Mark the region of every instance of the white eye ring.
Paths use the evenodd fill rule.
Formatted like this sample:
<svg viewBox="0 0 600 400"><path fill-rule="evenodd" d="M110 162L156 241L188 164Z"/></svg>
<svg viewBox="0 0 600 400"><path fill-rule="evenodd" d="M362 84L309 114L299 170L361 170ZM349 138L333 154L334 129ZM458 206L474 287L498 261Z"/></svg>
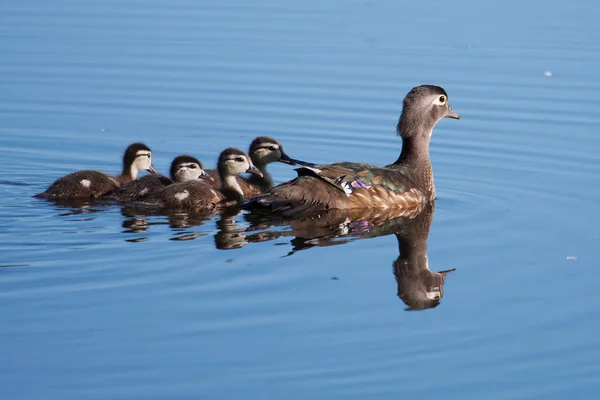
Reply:
<svg viewBox="0 0 600 400"><path fill-rule="evenodd" d="M433 104L438 105L442 105L446 104L446 96L444 95L440 95L440 96L436 98L433 102Z"/></svg>

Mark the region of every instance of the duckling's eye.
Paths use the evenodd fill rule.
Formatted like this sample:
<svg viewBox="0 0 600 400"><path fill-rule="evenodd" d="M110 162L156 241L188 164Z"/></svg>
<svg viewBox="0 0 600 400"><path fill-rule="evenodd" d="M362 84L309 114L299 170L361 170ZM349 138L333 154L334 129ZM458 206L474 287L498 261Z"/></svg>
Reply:
<svg viewBox="0 0 600 400"><path fill-rule="evenodd" d="M196 169L197 167L197 165L193 164L188 167L191 169Z"/></svg>
<svg viewBox="0 0 600 400"><path fill-rule="evenodd" d="M439 101L442 105L444 103L446 99L444 95L442 95L439 97Z"/></svg>
<svg viewBox="0 0 600 400"><path fill-rule="evenodd" d="M276 151L276 147L274 146L270 146L267 148L271 151Z"/></svg>
<svg viewBox="0 0 600 400"><path fill-rule="evenodd" d="M236 160L237 162L241 162L240 163L245 161L243 157L237 157Z"/></svg>

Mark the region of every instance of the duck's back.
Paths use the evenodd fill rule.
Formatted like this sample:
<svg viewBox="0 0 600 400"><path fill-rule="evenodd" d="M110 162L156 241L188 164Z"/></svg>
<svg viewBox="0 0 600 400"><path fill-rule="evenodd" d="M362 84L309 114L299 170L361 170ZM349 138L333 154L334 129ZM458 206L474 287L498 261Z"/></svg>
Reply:
<svg viewBox="0 0 600 400"><path fill-rule="evenodd" d="M187 181L172 184L167 186L155 193L149 195L142 199L145 204L156 207L171 209L215 209L225 197L214 189L211 185L202 181Z"/></svg>
<svg viewBox="0 0 600 400"><path fill-rule="evenodd" d="M125 202L139 200L143 198L159 191L169 185L174 183L171 179L163 175L156 174L146 175L123 185L107 193L102 197L105 199Z"/></svg>
<svg viewBox="0 0 600 400"><path fill-rule="evenodd" d="M120 183L114 178L99 171L87 170L83 170L72 173L58 179L45 191L36 195L36 197L59 199L86 198L90 198L94 199L99 197L106 193L119 187Z"/></svg>
<svg viewBox="0 0 600 400"><path fill-rule="evenodd" d="M317 165L313 167L305 167L297 169L299 176L294 180L274 187L269 193L257 197L252 201L261 206L268 206L275 212L290 216L315 212L332 209L377 208L402 208L407 210L419 207L424 201L424 195L411 180L394 168L373 166L368 164L343 162L329 165Z"/></svg>

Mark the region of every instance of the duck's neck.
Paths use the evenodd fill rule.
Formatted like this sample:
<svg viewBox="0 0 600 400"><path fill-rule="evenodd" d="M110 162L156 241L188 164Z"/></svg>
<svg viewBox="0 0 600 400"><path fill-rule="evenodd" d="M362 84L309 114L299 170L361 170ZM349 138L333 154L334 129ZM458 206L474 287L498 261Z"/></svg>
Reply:
<svg viewBox="0 0 600 400"><path fill-rule="evenodd" d="M389 167L400 169L403 175L407 176L425 192L431 199L435 198L435 189L431 161L429 153L429 140L426 140L422 137L409 137L403 139L402 151L398 159Z"/></svg>
<svg viewBox="0 0 600 400"><path fill-rule="evenodd" d="M236 175L226 175L221 177L222 182L221 191L229 201L235 201L240 203L244 201L244 194L236 178Z"/></svg>
<svg viewBox="0 0 600 400"><path fill-rule="evenodd" d="M421 164L425 163L430 165L429 148L429 141L424 140L421 138L416 138L410 137L408 138L403 138L402 148L400 156L394 164Z"/></svg>
<svg viewBox="0 0 600 400"><path fill-rule="evenodd" d="M259 163L254 165L259 169L263 176L259 177L253 174L248 179L248 181L256 184L260 186L266 190L270 190L274 186L274 182L270 174L267 169L267 164L261 164Z"/></svg>
<svg viewBox="0 0 600 400"><path fill-rule="evenodd" d="M119 182L123 183L127 183L132 181L136 179L139 172L139 170L135 167L134 163L129 166L124 166L121 175L120 175L116 177Z"/></svg>

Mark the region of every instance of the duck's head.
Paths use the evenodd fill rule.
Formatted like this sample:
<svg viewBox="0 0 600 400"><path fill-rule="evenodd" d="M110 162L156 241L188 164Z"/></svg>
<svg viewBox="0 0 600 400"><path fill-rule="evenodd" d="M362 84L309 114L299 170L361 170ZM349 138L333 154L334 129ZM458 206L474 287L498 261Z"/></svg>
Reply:
<svg viewBox="0 0 600 400"><path fill-rule="evenodd" d="M443 117L460 119L460 116L450 107L446 91L441 87L433 85L422 85L413 88L405 97L403 103L403 108L401 116L397 126L398 134L404 138L408 138L420 134L427 135L429 138L434 127Z"/></svg>
<svg viewBox="0 0 600 400"><path fill-rule="evenodd" d="M170 169L170 176L173 181L177 182L181 182L199 179L206 179L204 180L214 181L214 179L204 171L202 163L197 159L188 155L179 155L172 161Z"/></svg>
<svg viewBox="0 0 600 400"><path fill-rule="evenodd" d="M291 158L285 153L281 144L277 140L270 137L262 136L254 139L250 145L249 154L254 165L260 168L268 164L276 161L295 166L313 165L302 161Z"/></svg>
<svg viewBox="0 0 600 400"><path fill-rule="evenodd" d="M254 139L250 145L249 150L249 154L254 165L260 167L264 166L270 163L278 161L289 164L293 164L296 160L292 159L285 153L281 144L277 140L270 137L262 136Z"/></svg>
<svg viewBox="0 0 600 400"><path fill-rule="evenodd" d="M157 173L152 164L152 153L149 147L142 143L132 143L126 148L123 158L123 174L130 174L134 180L139 171L146 170L152 173Z"/></svg>
<svg viewBox="0 0 600 400"><path fill-rule="evenodd" d="M218 172L222 178L237 175L243 173L250 173L261 177L264 175L254 165L249 156L241 150L234 148L228 148L221 153L217 164Z"/></svg>

